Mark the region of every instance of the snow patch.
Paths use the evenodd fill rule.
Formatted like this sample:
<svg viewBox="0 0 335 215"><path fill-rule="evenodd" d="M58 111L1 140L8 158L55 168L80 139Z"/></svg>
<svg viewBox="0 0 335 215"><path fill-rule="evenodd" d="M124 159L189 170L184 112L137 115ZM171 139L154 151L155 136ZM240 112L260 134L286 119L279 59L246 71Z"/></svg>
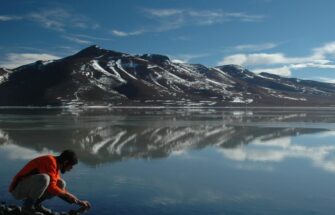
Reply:
<svg viewBox="0 0 335 215"><path fill-rule="evenodd" d="M229 102L234 103L241 103L248 104L253 102L253 99L245 99L241 97L235 97L232 99L234 100Z"/></svg>
<svg viewBox="0 0 335 215"><path fill-rule="evenodd" d="M272 78L258 74L257 76L261 78L272 80L276 80L273 78Z"/></svg>
<svg viewBox="0 0 335 215"><path fill-rule="evenodd" d="M85 65L81 66L80 70L81 74L82 74L89 78L88 80L95 86L96 86L105 91L109 91L110 92L113 88L125 83L127 83L117 72L115 69L108 64L109 68L114 72L114 74L110 73L100 66L97 60L92 60L90 63L94 70L90 69ZM94 71L100 72L102 74L99 78L95 78L94 75ZM79 99L75 93L76 99L75 101L78 101Z"/></svg>
<svg viewBox="0 0 335 215"><path fill-rule="evenodd" d="M246 73L244 74L246 78L254 79L254 76L250 75Z"/></svg>
<svg viewBox="0 0 335 215"><path fill-rule="evenodd" d="M136 60L146 62L150 62L148 60L137 57L135 57Z"/></svg>
<svg viewBox="0 0 335 215"><path fill-rule="evenodd" d="M218 73L222 75L222 77L226 80L231 84L235 84L235 82L231 80L231 77L223 71L221 69L213 67L215 68L212 69L218 72Z"/></svg>
<svg viewBox="0 0 335 215"><path fill-rule="evenodd" d="M8 81L8 74L3 74L5 75L0 76L0 85L5 82Z"/></svg>
<svg viewBox="0 0 335 215"><path fill-rule="evenodd" d="M158 66L156 65L150 65L150 64L146 67L149 69L158 68Z"/></svg>
<svg viewBox="0 0 335 215"><path fill-rule="evenodd" d="M45 60L47 61L42 61L42 63L44 66L54 62L54 60Z"/></svg>
<svg viewBox="0 0 335 215"><path fill-rule="evenodd" d="M225 85L224 84L214 81L210 79L206 79L206 81L207 81L221 87Z"/></svg>
<svg viewBox="0 0 335 215"><path fill-rule="evenodd" d="M298 98L290 97L278 94L277 93L276 97L284 99L292 100L299 101L307 101L307 99L305 98Z"/></svg>
<svg viewBox="0 0 335 215"><path fill-rule="evenodd" d="M175 81L181 83L179 82L183 83L187 82L187 81L176 75L172 73L166 71L164 74L168 76L171 76L175 79L171 79L174 80L171 82ZM166 78L169 79L169 77Z"/></svg>
<svg viewBox="0 0 335 215"><path fill-rule="evenodd" d="M92 60L91 63L92 67L96 70L107 76L112 76L112 74L111 74L102 68L98 63L98 61L94 60Z"/></svg>
<svg viewBox="0 0 335 215"><path fill-rule="evenodd" d="M196 73L192 70L185 68L180 64L173 64L173 66L179 70L180 70L185 73L189 75L193 75L193 77Z"/></svg>
<svg viewBox="0 0 335 215"><path fill-rule="evenodd" d="M123 83L127 83L127 81L122 78L115 68L115 62L113 61L111 61L107 63L107 66L112 70L114 74L113 75L116 79Z"/></svg>
<svg viewBox="0 0 335 215"><path fill-rule="evenodd" d="M120 59L116 61L116 64L118 68L130 77L136 80L138 79L129 73L122 67L121 60Z"/></svg>
<svg viewBox="0 0 335 215"><path fill-rule="evenodd" d="M157 82L157 79L161 78L161 76L154 78L156 77L153 77L150 73L149 77L150 75L150 78L153 82L154 83L159 86L165 89L168 89Z"/></svg>

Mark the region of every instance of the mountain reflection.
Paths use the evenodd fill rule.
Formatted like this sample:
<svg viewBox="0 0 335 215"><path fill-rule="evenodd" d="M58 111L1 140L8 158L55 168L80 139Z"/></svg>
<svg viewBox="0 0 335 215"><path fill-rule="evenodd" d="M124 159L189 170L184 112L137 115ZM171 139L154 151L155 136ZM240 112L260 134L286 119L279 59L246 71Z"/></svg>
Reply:
<svg viewBox="0 0 335 215"><path fill-rule="evenodd" d="M167 157L172 154L190 150L198 150L210 146L215 148L228 158L233 160L272 161L279 161L287 157L310 157L317 165L326 166L330 169L335 168L335 160L334 165L324 160L328 150L335 150L332 146L320 145L308 148L308 147L291 144L290 138L297 135L329 131L325 128L285 127L259 126L258 122L265 122L275 124L279 122L307 122L315 119L315 115L307 113L271 113L243 112L224 112L203 114L193 113L181 114L151 113L146 115L136 114L107 114L96 115L84 114L79 116L67 115L18 115L6 114L1 116L0 131L0 149L7 150L12 158L29 158L41 153L52 152L56 153L68 148L77 151L82 162L93 165L110 162L115 162L127 159L158 159ZM254 147L250 150L240 146L253 143ZM325 117L319 120L326 122L333 119ZM255 122L257 126L252 126Z"/></svg>

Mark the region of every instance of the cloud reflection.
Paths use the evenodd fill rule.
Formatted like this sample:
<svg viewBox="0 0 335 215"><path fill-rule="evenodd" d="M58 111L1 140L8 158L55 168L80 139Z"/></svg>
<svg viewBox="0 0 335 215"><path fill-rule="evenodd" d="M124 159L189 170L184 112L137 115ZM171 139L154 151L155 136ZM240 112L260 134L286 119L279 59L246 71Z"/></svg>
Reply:
<svg viewBox="0 0 335 215"><path fill-rule="evenodd" d="M23 147L13 144L4 144L6 145L2 145L0 149L5 153L8 158L14 160L14 159L29 160L37 157L42 155L49 154L54 154L56 153L51 150L44 148L40 151L36 151L36 150Z"/></svg>
<svg viewBox="0 0 335 215"><path fill-rule="evenodd" d="M335 172L335 145L332 145L319 143L312 146L297 144L293 142L292 137L285 137L281 138L266 140L256 139L250 143L250 147L240 146L235 148L229 149L220 149L219 152L223 154L226 158L237 161L242 161L263 162L267 163L272 162L281 162L287 159L293 158L308 159L312 161L314 166L322 169L328 171Z"/></svg>

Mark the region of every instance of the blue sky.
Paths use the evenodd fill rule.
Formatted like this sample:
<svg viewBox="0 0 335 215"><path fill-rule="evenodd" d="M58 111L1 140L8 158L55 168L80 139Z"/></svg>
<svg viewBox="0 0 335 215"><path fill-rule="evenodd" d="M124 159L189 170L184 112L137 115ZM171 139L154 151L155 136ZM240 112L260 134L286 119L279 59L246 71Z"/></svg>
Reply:
<svg viewBox="0 0 335 215"><path fill-rule="evenodd" d="M177 62L200 63L209 67L226 64L238 64L256 72L267 72L298 78L335 82L335 29L333 23L335 19L335 1L331 0L177 0L121 0L107 1L97 0L93 1L85 0L62 1L13 0L9 1L1 1L0 14L1 41L0 46L0 66L11 68L38 60L46 60L64 57L72 54L92 44L97 44L102 48L134 54L155 53L166 55Z"/></svg>

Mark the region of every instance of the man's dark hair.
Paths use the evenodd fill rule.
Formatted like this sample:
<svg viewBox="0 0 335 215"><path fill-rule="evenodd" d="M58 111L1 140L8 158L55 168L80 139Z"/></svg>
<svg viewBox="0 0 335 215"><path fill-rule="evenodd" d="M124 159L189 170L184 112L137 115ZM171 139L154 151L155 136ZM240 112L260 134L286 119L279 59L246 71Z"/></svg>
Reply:
<svg viewBox="0 0 335 215"><path fill-rule="evenodd" d="M63 162L67 161L70 163L68 164L74 165L78 163L78 159L76 153L74 151L70 150L64 150L57 158L60 163L65 163Z"/></svg>

